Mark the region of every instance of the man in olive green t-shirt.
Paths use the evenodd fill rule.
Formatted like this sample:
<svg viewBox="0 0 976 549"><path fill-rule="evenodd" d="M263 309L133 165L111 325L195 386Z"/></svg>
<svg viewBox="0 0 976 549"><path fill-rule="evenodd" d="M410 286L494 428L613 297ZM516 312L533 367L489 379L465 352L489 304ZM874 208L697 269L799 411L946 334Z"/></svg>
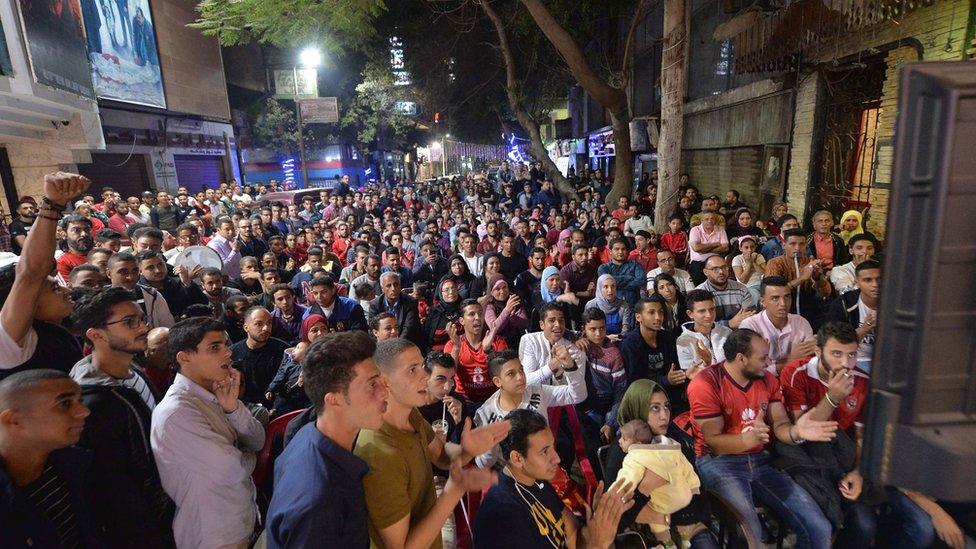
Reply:
<svg viewBox="0 0 976 549"><path fill-rule="evenodd" d="M372 547L442 547L440 529L466 491L482 491L496 481L493 472L476 468L461 469L475 456L488 451L508 435L509 422L500 422L472 430L468 419L459 445L447 443L436 437L430 425L420 414L416 407L426 404L427 376L419 348L407 340L398 338L379 343L373 359L388 381L390 393L383 426L378 430L361 430L354 453L369 464L369 472L363 480L366 497ZM431 465L451 472L441 496L436 495Z"/></svg>

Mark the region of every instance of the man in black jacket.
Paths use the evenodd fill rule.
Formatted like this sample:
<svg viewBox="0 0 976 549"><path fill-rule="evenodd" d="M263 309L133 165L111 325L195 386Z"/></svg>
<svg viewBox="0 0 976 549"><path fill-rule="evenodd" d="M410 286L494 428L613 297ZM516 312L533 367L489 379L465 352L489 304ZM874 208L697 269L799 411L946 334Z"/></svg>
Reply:
<svg viewBox="0 0 976 549"><path fill-rule="evenodd" d="M106 538L106 545L114 547L174 547L172 524L175 507L163 489L149 442L151 414L160 398L150 381L133 361L134 354L146 351L149 328L144 313L124 288L111 288L85 296L76 307L73 319L92 349L92 354L75 364L70 375L82 388L82 399L91 411L79 444L94 453L90 476L92 513L97 526Z"/></svg>
<svg viewBox="0 0 976 549"><path fill-rule="evenodd" d="M382 312L388 312L396 317L400 336L412 342L422 349L426 346L421 330L417 300L410 296L401 293L401 286L399 276L395 273L387 272L380 275L380 284L382 293L370 302L369 311L369 319Z"/></svg>
<svg viewBox="0 0 976 549"><path fill-rule="evenodd" d="M90 452L72 445L77 443L89 412L82 402L79 387L63 372L47 369L36 369L17 372L0 381L0 547L97 547L106 545L98 539L89 514L90 507L84 498L87 492L86 475L91 459ZM56 515L60 516L58 522L51 519Z"/></svg>
<svg viewBox="0 0 976 549"><path fill-rule="evenodd" d="M879 262L869 259L859 264L855 269L857 289L843 294L832 302L827 312L825 321L842 321L851 324L856 330L859 343L857 364L859 368L865 372L870 373L877 318L877 311L880 289L881 267Z"/></svg>

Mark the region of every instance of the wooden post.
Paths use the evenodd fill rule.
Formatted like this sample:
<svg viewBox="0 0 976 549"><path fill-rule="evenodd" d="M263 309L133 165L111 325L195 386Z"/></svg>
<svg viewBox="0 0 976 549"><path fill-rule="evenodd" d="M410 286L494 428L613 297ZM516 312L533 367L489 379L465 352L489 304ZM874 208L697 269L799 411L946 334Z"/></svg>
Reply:
<svg viewBox="0 0 976 549"><path fill-rule="evenodd" d="M657 152L659 181L655 214L655 223L658 234L666 230L668 217L676 208L679 198L678 193L681 164L681 154L683 135L683 106L686 89L687 69L685 50L687 46L687 37L685 20L686 10L686 0L664 0L664 15L662 65L661 81L662 85L661 129Z"/></svg>

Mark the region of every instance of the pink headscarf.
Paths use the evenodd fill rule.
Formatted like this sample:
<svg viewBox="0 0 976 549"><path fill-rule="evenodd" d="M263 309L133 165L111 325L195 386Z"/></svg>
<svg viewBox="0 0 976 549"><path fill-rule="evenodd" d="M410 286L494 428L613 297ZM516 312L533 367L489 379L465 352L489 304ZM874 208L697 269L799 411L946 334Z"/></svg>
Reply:
<svg viewBox="0 0 976 549"><path fill-rule="evenodd" d="M565 240L570 239L572 234L572 230L567 228L563 230L559 233L558 239L556 245L557 251L561 254L566 254L571 252L571 248L564 243Z"/></svg>

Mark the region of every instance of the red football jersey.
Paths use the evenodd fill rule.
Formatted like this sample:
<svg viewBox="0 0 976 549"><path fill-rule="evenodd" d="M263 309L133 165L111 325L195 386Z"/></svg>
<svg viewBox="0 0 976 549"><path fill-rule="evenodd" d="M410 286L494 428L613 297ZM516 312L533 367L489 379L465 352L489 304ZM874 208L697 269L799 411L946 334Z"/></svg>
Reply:
<svg viewBox="0 0 976 549"><path fill-rule="evenodd" d="M694 423L696 455L700 456L712 453L703 437L698 421L722 416L724 423L723 434L739 434L750 429L761 414L768 425L768 403L781 401L783 397L778 380L773 374L765 371L763 379L749 381L744 387L740 385L725 371L725 363L721 362L707 368L698 374L690 383L687 391ZM756 453L762 451L763 445L758 445L744 453Z"/></svg>
<svg viewBox="0 0 976 549"><path fill-rule="evenodd" d="M785 406L790 410L801 413L817 405L827 393L827 384L820 379L818 370L819 362L817 357L792 362L786 365L780 373L780 379ZM863 414L870 388L869 375L855 368L852 372L855 377L855 383L851 393L833 412L832 419L838 422L839 428L848 432L853 425L862 425Z"/></svg>

